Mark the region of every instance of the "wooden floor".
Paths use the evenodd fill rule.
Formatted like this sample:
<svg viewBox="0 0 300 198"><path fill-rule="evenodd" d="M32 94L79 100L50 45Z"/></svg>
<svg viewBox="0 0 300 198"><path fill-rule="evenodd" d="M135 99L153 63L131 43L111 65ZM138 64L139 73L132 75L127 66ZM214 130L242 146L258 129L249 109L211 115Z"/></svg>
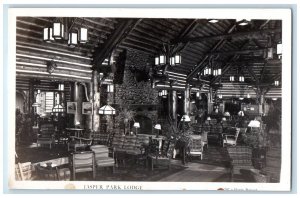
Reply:
<svg viewBox="0 0 300 198"><path fill-rule="evenodd" d="M158 181L163 181L182 182L228 182L230 181L228 168L220 166L204 164L201 164L197 162L190 162L186 164L187 168L171 175L164 178ZM178 163L178 161L175 161L171 163Z"/></svg>

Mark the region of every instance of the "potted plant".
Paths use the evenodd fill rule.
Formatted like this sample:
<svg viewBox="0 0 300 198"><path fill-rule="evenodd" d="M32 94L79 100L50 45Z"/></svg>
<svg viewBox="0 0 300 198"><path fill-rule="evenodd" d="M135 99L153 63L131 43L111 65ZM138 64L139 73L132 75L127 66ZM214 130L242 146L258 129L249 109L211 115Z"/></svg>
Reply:
<svg viewBox="0 0 300 198"><path fill-rule="evenodd" d="M124 126L124 134L127 134L130 130L130 121L134 120L134 112L130 110L129 109L128 105L122 105L119 112L119 116L120 122L123 122Z"/></svg>

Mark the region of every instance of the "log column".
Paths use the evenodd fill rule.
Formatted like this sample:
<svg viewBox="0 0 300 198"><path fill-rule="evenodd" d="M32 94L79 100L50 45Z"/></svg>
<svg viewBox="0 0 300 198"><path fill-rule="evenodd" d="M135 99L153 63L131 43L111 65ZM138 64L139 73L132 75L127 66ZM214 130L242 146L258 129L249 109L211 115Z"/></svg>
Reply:
<svg viewBox="0 0 300 198"><path fill-rule="evenodd" d="M75 126L78 121L80 123L80 127L82 127L83 126L82 119L83 121L82 116L82 88L78 82L74 82L74 93L73 91L74 102L78 103L77 104L76 113L75 111L74 120L74 124Z"/></svg>
<svg viewBox="0 0 300 198"><path fill-rule="evenodd" d="M211 114L213 111L213 91L211 87L210 86L207 99L208 103L207 101L208 109L207 110L208 114Z"/></svg>
<svg viewBox="0 0 300 198"><path fill-rule="evenodd" d="M93 130L95 131L99 131L100 123L100 117L98 111L100 107L100 93L98 87L98 76L97 71L93 71L92 83L93 85L93 115L92 122Z"/></svg>
<svg viewBox="0 0 300 198"><path fill-rule="evenodd" d="M93 117L92 113L93 115L93 111L91 114L87 115L86 116L86 128L90 130L94 129L93 128L93 118L91 117ZM89 101L87 101L93 104L93 100L92 102L93 96L93 89L92 82L87 85L89 86L86 86L87 91L88 95L89 99L88 97Z"/></svg>
<svg viewBox="0 0 300 198"><path fill-rule="evenodd" d="M170 96L171 94L171 118L176 121L177 119L177 92L173 90L174 91L169 91L171 92Z"/></svg>
<svg viewBox="0 0 300 198"><path fill-rule="evenodd" d="M191 86L187 85L185 90L184 93L184 114L185 114L189 115L190 111L190 87Z"/></svg>

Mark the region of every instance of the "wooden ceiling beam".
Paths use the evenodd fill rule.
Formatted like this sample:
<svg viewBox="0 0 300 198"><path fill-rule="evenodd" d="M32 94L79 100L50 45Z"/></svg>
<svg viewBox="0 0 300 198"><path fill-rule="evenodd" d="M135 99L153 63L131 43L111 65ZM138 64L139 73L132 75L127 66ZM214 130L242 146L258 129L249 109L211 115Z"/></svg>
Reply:
<svg viewBox="0 0 300 198"><path fill-rule="evenodd" d="M184 43L189 42L201 42L207 40L212 40L210 39L217 40L229 39L234 38L247 37L248 39L253 38L260 37L268 33L279 33L283 30L280 28L275 28L273 29L266 29L260 30L262 29L243 32L229 33L220 35L208 36L198 37L186 38L179 40L175 41L177 42L175 43L180 42Z"/></svg>
<svg viewBox="0 0 300 198"><path fill-rule="evenodd" d="M187 78L187 81L189 81L196 73L200 71L201 72L203 71L204 67L203 68L203 64L209 57L210 56L206 54L209 53L212 51L214 51L221 48L227 41L228 40L223 39L221 40L220 40L206 53L204 57L196 66L190 73ZM236 26L236 24L233 24L227 31L227 33L232 33L234 30Z"/></svg>
<svg viewBox="0 0 300 198"><path fill-rule="evenodd" d="M255 49L250 49L240 50L224 51L218 51L207 53L209 55L224 55L239 54L248 54L253 52L257 52L266 50L269 48L259 48Z"/></svg>
<svg viewBox="0 0 300 198"><path fill-rule="evenodd" d="M253 71L251 67L249 66L246 67L248 72L252 78L253 78L256 85L258 85L260 82L258 78L254 72Z"/></svg>
<svg viewBox="0 0 300 198"><path fill-rule="evenodd" d="M227 73L232 66L232 64L230 62L233 62L239 58L240 56L239 54L235 54L235 55L231 57L228 61L229 63L228 64L226 60L226 65L222 67L222 74L219 76L214 77L211 81L211 85L218 81L221 78ZM248 43L249 45L249 40L246 40L239 48L240 50L244 48Z"/></svg>
<svg viewBox="0 0 300 198"><path fill-rule="evenodd" d="M109 37L104 44L97 48L94 53L94 64L96 68L102 65L102 61L103 62L105 58L107 58L109 54L113 51L113 49L117 47L117 46L136 26L140 23L142 19L122 19L118 24L118 25L115 30Z"/></svg>
<svg viewBox="0 0 300 198"><path fill-rule="evenodd" d="M187 25L174 40L179 40L184 38L193 33L196 28L200 25L198 19L195 19L193 20L188 24ZM173 49L173 53L180 52L185 49L185 47L190 43L188 42L186 43L180 43Z"/></svg>

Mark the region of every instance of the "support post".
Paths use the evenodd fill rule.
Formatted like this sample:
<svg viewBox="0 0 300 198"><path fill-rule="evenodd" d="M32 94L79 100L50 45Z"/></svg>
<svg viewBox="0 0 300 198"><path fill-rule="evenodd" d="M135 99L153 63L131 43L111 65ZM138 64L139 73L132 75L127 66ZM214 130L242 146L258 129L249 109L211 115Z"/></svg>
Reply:
<svg viewBox="0 0 300 198"><path fill-rule="evenodd" d="M100 127L100 117L98 111L100 107L100 91L98 87L98 75L97 71L93 71L93 95L93 117L92 121L93 127L93 131L98 132Z"/></svg>
<svg viewBox="0 0 300 198"><path fill-rule="evenodd" d="M184 93L184 114L189 115L190 111L190 85L187 85Z"/></svg>

